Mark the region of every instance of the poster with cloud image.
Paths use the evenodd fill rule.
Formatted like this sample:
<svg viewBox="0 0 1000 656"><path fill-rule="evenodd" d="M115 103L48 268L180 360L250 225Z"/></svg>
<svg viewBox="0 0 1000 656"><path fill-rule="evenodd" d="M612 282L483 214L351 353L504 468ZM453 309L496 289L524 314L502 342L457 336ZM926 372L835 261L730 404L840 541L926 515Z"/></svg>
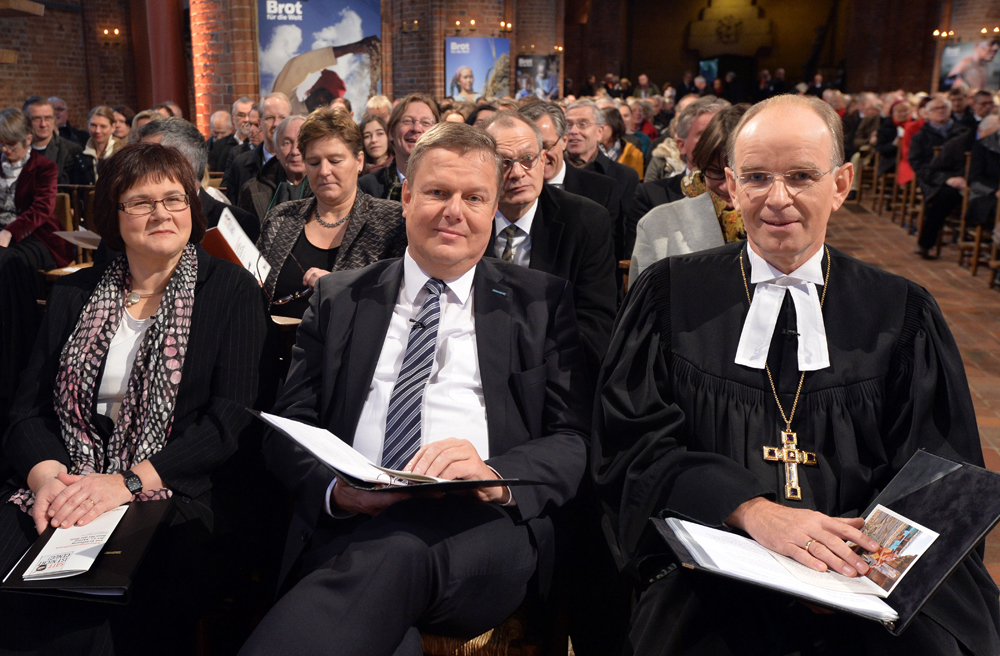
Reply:
<svg viewBox="0 0 1000 656"><path fill-rule="evenodd" d="M502 97L511 93L510 78L510 40L506 38L480 37L445 37L445 96L452 97L458 100L474 100L480 96L493 97Z"/></svg>
<svg viewBox="0 0 1000 656"><path fill-rule="evenodd" d="M939 90L946 91L956 86L962 86L968 89L978 89L983 88L995 90L1000 86L1000 38L996 34L980 41L948 44L942 49L941 74Z"/></svg>
<svg viewBox="0 0 1000 656"><path fill-rule="evenodd" d="M381 15L380 0L304 0L293 2L280 2L276 0L258 0L259 66L260 71L261 97L273 91L285 93L291 100L293 114L305 114L340 97L348 98L357 119L362 116L367 98L381 92Z"/></svg>

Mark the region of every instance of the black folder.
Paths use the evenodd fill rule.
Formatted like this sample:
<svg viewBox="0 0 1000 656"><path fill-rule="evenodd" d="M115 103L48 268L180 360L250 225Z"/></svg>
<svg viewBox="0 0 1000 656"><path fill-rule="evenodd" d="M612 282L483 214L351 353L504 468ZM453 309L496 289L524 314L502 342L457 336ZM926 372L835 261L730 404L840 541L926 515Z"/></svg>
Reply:
<svg viewBox="0 0 1000 656"><path fill-rule="evenodd" d="M40 536L18 563L0 590L28 593L121 604L128 604L133 578L159 527L169 519L173 499L132 503L109 538L90 569L85 573L66 578L43 580L24 580L22 576L26 568L32 564L55 530L51 525Z"/></svg>
<svg viewBox="0 0 1000 656"><path fill-rule="evenodd" d="M891 634L899 635L954 571L1000 520L1000 475L977 466L957 462L920 450L907 463L865 511L865 517L879 504L938 533L938 537L884 601L898 614L899 620L882 623ZM653 518L653 523L658 533L676 555L681 565L726 576L721 572L703 569L663 519Z"/></svg>

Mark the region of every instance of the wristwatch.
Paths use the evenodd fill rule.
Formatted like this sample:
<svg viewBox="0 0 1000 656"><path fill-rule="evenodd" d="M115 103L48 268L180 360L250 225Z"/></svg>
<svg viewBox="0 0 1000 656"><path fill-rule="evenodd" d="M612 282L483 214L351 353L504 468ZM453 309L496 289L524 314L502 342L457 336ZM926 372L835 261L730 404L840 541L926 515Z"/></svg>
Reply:
<svg viewBox="0 0 1000 656"><path fill-rule="evenodd" d="M136 494L142 491L143 484L140 478L130 469L122 473L125 485L131 494Z"/></svg>

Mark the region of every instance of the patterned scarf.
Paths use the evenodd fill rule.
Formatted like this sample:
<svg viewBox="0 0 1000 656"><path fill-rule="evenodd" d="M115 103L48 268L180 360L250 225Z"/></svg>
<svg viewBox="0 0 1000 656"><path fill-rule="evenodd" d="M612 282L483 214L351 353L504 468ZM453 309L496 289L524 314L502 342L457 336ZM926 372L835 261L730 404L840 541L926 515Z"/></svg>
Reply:
<svg viewBox="0 0 1000 656"><path fill-rule="evenodd" d="M727 209L727 201L717 195L708 188L702 171L695 171L682 179L681 185L682 191L686 197L696 197L708 192L713 202L713 206L722 231L725 243L743 240L747 237L740 210Z"/></svg>
<svg viewBox="0 0 1000 656"><path fill-rule="evenodd" d="M93 420L94 397L98 392L98 375L126 310L125 298L131 286L130 273L125 255L113 261L85 305L75 328L63 348L55 383L55 408L62 430L62 438L72 462L69 474L112 473L123 472L161 450L169 438L190 333L197 269L197 257L194 245L187 244L136 355L117 422L109 439L103 440ZM22 489L8 500L27 512L34 500L31 491ZM164 488L133 495L133 502L171 497L171 490Z"/></svg>
<svg viewBox="0 0 1000 656"><path fill-rule="evenodd" d="M17 218L17 212L15 203L16 183L23 168L30 158L31 152L18 162L10 162L4 155L0 163L0 210L0 226L7 226Z"/></svg>

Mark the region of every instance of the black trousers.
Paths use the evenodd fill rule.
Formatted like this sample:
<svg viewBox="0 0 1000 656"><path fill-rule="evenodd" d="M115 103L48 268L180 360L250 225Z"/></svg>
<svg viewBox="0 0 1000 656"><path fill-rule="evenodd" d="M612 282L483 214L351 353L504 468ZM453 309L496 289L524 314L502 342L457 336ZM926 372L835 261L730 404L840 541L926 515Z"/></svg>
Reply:
<svg viewBox="0 0 1000 656"><path fill-rule="evenodd" d="M948 216L962 201L962 195L960 191L945 184L941 189L925 202L923 225L917 242L921 248L928 250L936 246L938 236Z"/></svg>
<svg viewBox="0 0 1000 656"><path fill-rule="evenodd" d="M241 650L242 655L274 656L279 655L422 655L420 631L471 638L502 622L521 605L536 567L537 555L528 526L515 522L508 510L463 496L451 495L441 499L414 499L398 503L372 519L347 524L350 528L335 536L332 531L317 531L303 557L305 576L272 608Z"/></svg>
<svg viewBox="0 0 1000 656"><path fill-rule="evenodd" d="M782 656L798 652L801 656L868 655L872 656L913 655L958 656L969 654L948 631L924 615L917 616L899 638L891 635L879 623L843 613L818 614L790 597L706 573L676 568L650 584L637 595L627 642L623 654L627 656Z"/></svg>

